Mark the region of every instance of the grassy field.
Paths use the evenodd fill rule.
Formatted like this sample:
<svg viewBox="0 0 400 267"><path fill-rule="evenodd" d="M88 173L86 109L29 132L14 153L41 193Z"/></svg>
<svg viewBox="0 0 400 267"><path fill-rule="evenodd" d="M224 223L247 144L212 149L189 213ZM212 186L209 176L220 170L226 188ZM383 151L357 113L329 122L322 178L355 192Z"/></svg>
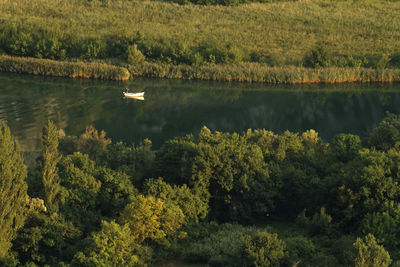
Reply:
<svg viewBox="0 0 400 267"><path fill-rule="evenodd" d="M197 47L202 43L225 46L233 56L232 63L253 62L275 66L303 66L305 56L318 44L323 43L324 47L334 57L349 57L363 59L363 67L374 67L379 59L386 55L388 64L391 55L400 52L399 42L400 38L400 1L378 0L339 1L335 0L306 0L271 3L254 3L235 6L214 6L182 5L153 1L132 1L112 0L94 1L74 0L37 0L33 1L23 0L18 1L0 0L0 22L22 24L25 30L41 28L60 35L73 36L77 41L95 38L104 40L113 36L135 36L139 48L148 61L176 64L174 54L190 50L192 54L202 49ZM174 49L158 51L156 45L161 42ZM115 62L103 56L102 60L118 64L126 64L123 58ZM80 60L92 59L80 56ZM138 39L138 32L142 43Z"/></svg>

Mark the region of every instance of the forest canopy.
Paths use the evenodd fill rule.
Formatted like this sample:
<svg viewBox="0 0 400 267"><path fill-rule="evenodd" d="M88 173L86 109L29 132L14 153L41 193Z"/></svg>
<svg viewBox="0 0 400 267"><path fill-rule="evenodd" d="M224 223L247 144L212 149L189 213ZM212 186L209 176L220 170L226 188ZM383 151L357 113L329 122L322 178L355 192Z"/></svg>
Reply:
<svg viewBox="0 0 400 267"><path fill-rule="evenodd" d="M330 143L321 139L314 130L298 133L286 132L278 134L262 129L250 129L244 133L211 132L206 126L196 135L189 135L168 140L157 150L153 150L149 139L135 146L113 141L90 125L81 136L61 136L56 125L50 121L43 128L41 155L37 159L37 164L27 169L20 150L7 125L2 124L0 130L0 219L2 224L0 239L0 263L6 266L139 266L198 263L219 266L386 266L400 264L400 189L398 185L400 177L400 115L389 114L366 138L351 134L337 134Z"/></svg>

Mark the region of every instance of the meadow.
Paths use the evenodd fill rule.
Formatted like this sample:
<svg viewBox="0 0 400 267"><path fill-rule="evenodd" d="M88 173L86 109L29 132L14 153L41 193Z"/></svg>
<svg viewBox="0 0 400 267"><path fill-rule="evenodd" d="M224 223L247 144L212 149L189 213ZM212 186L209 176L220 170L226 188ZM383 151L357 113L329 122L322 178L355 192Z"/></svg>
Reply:
<svg viewBox="0 0 400 267"><path fill-rule="evenodd" d="M164 64L173 66L182 64L193 67L206 66L200 69L210 69L209 65L228 66L236 65L242 76L246 76L242 66L247 63L258 64L255 68L276 67L287 68L289 73L293 66L314 69L327 67L361 69L371 69L400 68L400 50L398 45L400 21L400 2L385 0L334 1L330 0L288 1L265 3L250 3L230 6L182 4L154 1L95 0L92 1L78 0L58 0L20 1L0 0L0 52L10 55L72 61L100 61L105 63L124 66L130 69L146 69L150 63L168 71ZM357 75L346 80L357 81ZM222 75L218 80L230 80ZM333 80L344 80L340 75ZM208 75L203 75L203 79L208 79ZM160 77L155 72L153 77ZM366 81L375 80L369 77ZM337 75L333 71L330 76ZM171 73L165 76L175 76ZM392 78L387 81L398 80Z"/></svg>

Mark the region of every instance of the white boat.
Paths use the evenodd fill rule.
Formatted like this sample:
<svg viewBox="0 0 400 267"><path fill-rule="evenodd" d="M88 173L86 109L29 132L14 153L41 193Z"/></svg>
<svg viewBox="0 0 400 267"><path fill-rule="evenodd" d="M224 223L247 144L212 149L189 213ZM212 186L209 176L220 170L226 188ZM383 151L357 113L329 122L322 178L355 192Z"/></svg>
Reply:
<svg viewBox="0 0 400 267"><path fill-rule="evenodd" d="M135 98L144 97L144 92L132 93L123 92L124 96L128 98Z"/></svg>

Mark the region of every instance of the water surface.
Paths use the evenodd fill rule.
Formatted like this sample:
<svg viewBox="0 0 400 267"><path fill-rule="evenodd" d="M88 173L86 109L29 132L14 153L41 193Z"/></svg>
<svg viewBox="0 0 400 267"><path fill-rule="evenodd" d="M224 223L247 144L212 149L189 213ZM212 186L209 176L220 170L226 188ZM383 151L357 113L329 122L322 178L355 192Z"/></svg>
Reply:
<svg viewBox="0 0 400 267"><path fill-rule="evenodd" d="M69 135L80 135L88 124L92 124L98 129L103 129L113 141L123 141L129 144L137 144L145 138L152 140L156 149L167 139L191 133L197 134L202 127L206 126L214 131L243 132L250 128L264 128L279 133L286 131L301 132L310 129L316 130L322 138L328 141L337 133L353 133L364 137L384 118L385 112L400 113L400 84L351 84L329 85L276 85L225 83L150 79L138 79L125 83L106 81L76 80L60 78L50 78L0 73L0 121L6 121L24 150L40 150L41 129L50 118ZM126 86L133 91L145 91L145 101L122 98L122 92Z"/></svg>

